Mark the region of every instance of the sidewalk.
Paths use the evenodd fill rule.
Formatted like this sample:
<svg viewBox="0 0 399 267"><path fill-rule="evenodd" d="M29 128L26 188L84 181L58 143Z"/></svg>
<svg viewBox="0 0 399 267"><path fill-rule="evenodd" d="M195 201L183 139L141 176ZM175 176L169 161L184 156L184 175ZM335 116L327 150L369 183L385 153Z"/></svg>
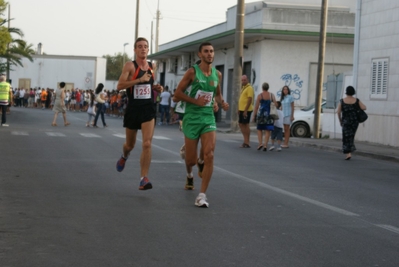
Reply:
<svg viewBox="0 0 399 267"><path fill-rule="evenodd" d="M366 142L356 141L355 139L355 144L357 149L355 154L367 157L399 163L399 148L372 143ZM342 153L342 139L325 139L303 138L299 138L291 137L289 142L290 146L295 146L312 147L317 149L333 151L337 152ZM227 133L231 133L230 129L230 125L223 123L218 123L217 126L219 132ZM256 133L256 128L251 125L251 140L257 140ZM241 134L239 131L233 134Z"/></svg>

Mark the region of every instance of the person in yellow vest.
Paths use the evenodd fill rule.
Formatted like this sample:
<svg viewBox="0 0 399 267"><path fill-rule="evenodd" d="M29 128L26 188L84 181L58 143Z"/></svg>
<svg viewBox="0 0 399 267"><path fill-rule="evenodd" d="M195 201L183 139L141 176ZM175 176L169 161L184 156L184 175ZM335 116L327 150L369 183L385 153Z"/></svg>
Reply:
<svg viewBox="0 0 399 267"><path fill-rule="evenodd" d="M1 126L6 127L10 126L6 123L6 116L7 108L9 104L13 104L12 102L13 98L12 91L10 85L6 80L6 75L4 74L0 74L0 105L2 113L1 124Z"/></svg>
<svg viewBox="0 0 399 267"><path fill-rule="evenodd" d="M241 92L238 105L239 125L241 131L243 135L244 141L240 148L250 148L250 125L249 125L253 109L254 91L253 87L250 84L246 75L243 75L241 79L242 85Z"/></svg>

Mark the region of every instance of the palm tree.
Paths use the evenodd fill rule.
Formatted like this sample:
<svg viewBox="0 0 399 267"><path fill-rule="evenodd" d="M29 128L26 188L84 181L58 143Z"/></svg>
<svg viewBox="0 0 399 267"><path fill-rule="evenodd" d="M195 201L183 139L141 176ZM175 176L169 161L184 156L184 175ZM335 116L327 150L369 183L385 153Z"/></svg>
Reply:
<svg viewBox="0 0 399 267"><path fill-rule="evenodd" d="M27 42L23 40L18 38L14 38L13 34L22 38L24 35L20 29L16 28L7 28L8 31L11 37L11 41L5 53L1 53L0 56L3 59L0 64L0 71L5 71L9 72L12 66L23 66L22 61L23 58L28 58L32 63L33 61L32 55L34 55L36 51L32 48L33 44L27 44ZM5 24L8 20L5 20L0 23L0 27Z"/></svg>

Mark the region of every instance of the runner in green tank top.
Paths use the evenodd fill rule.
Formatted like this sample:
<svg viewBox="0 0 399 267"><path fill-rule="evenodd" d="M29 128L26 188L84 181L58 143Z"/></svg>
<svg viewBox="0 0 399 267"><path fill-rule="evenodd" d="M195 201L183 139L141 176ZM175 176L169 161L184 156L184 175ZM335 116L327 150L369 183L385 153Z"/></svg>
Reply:
<svg viewBox="0 0 399 267"><path fill-rule="evenodd" d="M202 179L200 193L195 201L195 205L201 207L208 207L209 205L205 194L209 184L213 171L213 160L216 137L216 125L213 110L213 101L217 101L225 111L229 108L228 103L224 102L219 82L222 78L221 73L211 66L214 58L214 50L213 45L207 42L200 45L198 55L201 61L201 63L192 67L185 73L176 90L175 95L175 99L186 102L185 114L183 120L183 131L185 135L185 147L186 153L185 157L186 165L191 167L197 164L200 172L202 173ZM199 139L204 153L204 158L203 162L197 161L197 148ZM191 92L186 96L185 91L191 85Z"/></svg>

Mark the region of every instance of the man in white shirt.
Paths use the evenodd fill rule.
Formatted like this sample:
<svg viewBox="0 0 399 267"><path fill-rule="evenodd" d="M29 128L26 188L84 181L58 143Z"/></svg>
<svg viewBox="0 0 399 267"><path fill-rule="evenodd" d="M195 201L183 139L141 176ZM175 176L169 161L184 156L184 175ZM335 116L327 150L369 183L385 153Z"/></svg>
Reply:
<svg viewBox="0 0 399 267"><path fill-rule="evenodd" d="M161 94L160 96L161 100L159 105L160 105L161 118L159 124L157 125L162 125L162 124L164 120L164 116L165 114L166 124L169 124L170 118L170 112L169 114L170 107L171 95L169 91L168 90L168 86L165 86L164 90Z"/></svg>

